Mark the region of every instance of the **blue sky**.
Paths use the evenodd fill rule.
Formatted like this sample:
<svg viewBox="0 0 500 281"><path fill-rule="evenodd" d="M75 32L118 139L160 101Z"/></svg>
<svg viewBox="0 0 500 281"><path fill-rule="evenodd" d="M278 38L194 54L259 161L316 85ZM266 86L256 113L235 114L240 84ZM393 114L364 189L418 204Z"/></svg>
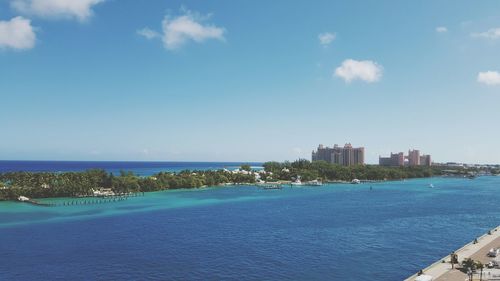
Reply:
<svg viewBox="0 0 500 281"><path fill-rule="evenodd" d="M253 1L17 0L2 0L0 8L0 159L107 160L259 161L310 158L310 152L320 143L327 145L351 143L355 146L365 146L367 162L376 163L378 155L415 148L433 155L434 161L457 161L473 163L499 163L500 75L500 1L473 1Z"/></svg>

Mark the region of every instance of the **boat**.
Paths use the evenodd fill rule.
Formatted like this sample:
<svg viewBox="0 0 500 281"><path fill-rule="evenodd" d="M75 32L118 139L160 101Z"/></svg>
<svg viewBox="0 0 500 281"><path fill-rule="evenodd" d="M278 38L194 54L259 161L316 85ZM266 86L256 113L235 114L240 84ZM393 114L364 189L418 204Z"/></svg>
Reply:
<svg viewBox="0 0 500 281"><path fill-rule="evenodd" d="M317 180L311 180L313 181L308 181L306 184L306 185L311 186L321 186L324 184L321 181Z"/></svg>
<svg viewBox="0 0 500 281"><path fill-rule="evenodd" d="M23 196L19 196L18 199L18 201L25 202L31 201L30 200L30 198Z"/></svg>
<svg viewBox="0 0 500 281"><path fill-rule="evenodd" d="M359 184L362 182L358 179L353 179L351 182L351 184Z"/></svg>
<svg viewBox="0 0 500 281"><path fill-rule="evenodd" d="M431 182L431 184L429 184L429 188L434 188L434 186Z"/></svg>
<svg viewBox="0 0 500 281"><path fill-rule="evenodd" d="M303 185L300 179L300 176L298 176L296 180L291 183L291 185L297 185L295 186Z"/></svg>

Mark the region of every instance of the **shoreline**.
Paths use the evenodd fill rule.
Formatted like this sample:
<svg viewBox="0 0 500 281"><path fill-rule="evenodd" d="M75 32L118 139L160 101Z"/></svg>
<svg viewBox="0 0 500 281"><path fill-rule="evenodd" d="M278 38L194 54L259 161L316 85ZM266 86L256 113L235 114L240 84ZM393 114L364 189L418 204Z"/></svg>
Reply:
<svg viewBox="0 0 500 281"><path fill-rule="evenodd" d="M480 252L490 249L492 243L496 243L500 245L500 225L491 230L468 243L453 252L458 255L458 260L460 264L465 259L474 257ZM452 268L450 255L445 256L421 270L420 274L432 276L432 280L439 281L449 280L450 281L458 280L462 281L467 275L458 269L459 264L455 264L455 268L453 270ZM419 274L420 273L415 273L403 281L415 281Z"/></svg>
<svg viewBox="0 0 500 281"><path fill-rule="evenodd" d="M0 173L0 201L17 201L21 198L35 199L54 198L82 198L93 199L100 196L114 196L120 194L131 194L139 192L146 192L181 189L197 189L209 186L213 187L245 185L254 185L259 186L272 185L277 189L290 185L299 186L330 184L370 184L405 181L412 179L431 179L435 177L452 177L441 167L414 166L404 167L390 167L363 165L341 166L324 162L310 162L306 160L298 160L291 163L267 162L262 165L263 170L254 170L250 165L246 164L235 170L222 169L212 170L185 170L178 172L161 171L150 176L142 176L130 171L121 170L119 174L110 173L102 169L91 169L81 172L52 172L38 173L26 172ZM467 176L471 177L471 171L461 171L458 174L454 173L452 178L463 178ZM433 187L432 182L428 182L429 187Z"/></svg>
<svg viewBox="0 0 500 281"><path fill-rule="evenodd" d="M280 185L284 187L288 187L292 186L298 188L302 187L313 188L319 188L322 186L314 186L305 184L296 186L291 184L291 181L282 181L278 182L254 183L223 183L216 185L194 187L190 188L190 187L175 188L160 190L156 190L141 192L135 192L138 193L149 194L159 192L175 192L190 191L194 192L212 189L237 187L252 186L259 188L263 188L267 185ZM464 179L460 177L432 176L430 177L425 177L401 179L371 180L362 180L360 184L354 184L350 181L325 181L323 185L352 185L357 186L361 185L394 182L402 182L414 180L420 180L436 178L447 178ZM121 195L117 194L118 195L106 196L73 196L51 197L32 197L31 200L40 201L58 200L62 199L77 200L88 200L118 197ZM21 201L12 199L13 200L4 200L0 199L0 203L4 202L19 203L26 203ZM41 205L39 207L47 207Z"/></svg>
<svg viewBox="0 0 500 281"><path fill-rule="evenodd" d="M216 185L195 187L191 188L187 187L159 190L139 192L132 193L132 194L139 193L147 194L151 193L160 192L187 191L199 191L203 190L227 187L256 186L254 187L262 188L267 185L271 185L292 186L291 181L282 181L278 182L254 183L224 183ZM408 179L399 179L377 180L362 180L360 184L354 184L350 181L325 181L324 185L351 184L355 185L359 185L371 183L375 183L394 182L419 179L426 179L424 178L412 178ZM87 199L112 198L122 196L119 194L115 195L105 196L91 196L93 195L85 196L73 196L51 197L32 197L29 199L38 201L39 200L64 199L78 199L82 200ZM22 201L11 199L13 200L8 200L0 199L0 202L27 203ZM293 187L308 187L313 188L322 186L315 186L304 184ZM439 176L433 176L436 177L441 177ZM429 178L434 178L432 177L426 177Z"/></svg>

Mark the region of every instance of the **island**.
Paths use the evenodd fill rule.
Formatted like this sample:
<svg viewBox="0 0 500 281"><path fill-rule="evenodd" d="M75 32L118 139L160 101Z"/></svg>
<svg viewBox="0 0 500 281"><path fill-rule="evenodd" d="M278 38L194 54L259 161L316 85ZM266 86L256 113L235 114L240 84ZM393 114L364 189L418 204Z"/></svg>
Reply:
<svg viewBox="0 0 500 281"><path fill-rule="evenodd" d="M104 170L94 169L78 172L27 172L23 171L0 173L0 200L16 200L22 198L89 197L138 193L185 188L197 188L209 186L276 183L280 184L287 183L291 184L298 179L305 181L322 182L351 182L399 180L439 176L448 176L469 177L479 172L478 170L462 169L449 170L445 167L435 166L386 167L375 165L361 165L343 166L322 161L310 161L302 159L292 162L267 162L263 164L263 169L254 170L248 165L243 165L238 169L231 171L226 169L214 170L186 170L178 172L162 172L149 176L140 176L130 172L122 171L118 174L109 173ZM489 174L498 174L499 170L488 170Z"/></svg>

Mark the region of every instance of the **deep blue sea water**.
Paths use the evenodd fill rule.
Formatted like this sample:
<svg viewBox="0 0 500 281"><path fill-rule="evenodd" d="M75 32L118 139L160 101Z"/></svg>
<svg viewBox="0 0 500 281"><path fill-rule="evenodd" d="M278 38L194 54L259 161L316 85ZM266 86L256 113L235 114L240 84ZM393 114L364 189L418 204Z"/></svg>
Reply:
<svg viewBox="0 0 500 281"><path fill-rule="evenodd" d="M490 229L500 224L500 177L481 177L473 180L464 179L434 178L372 184L351 185L347 184L325 185L321 187L297 187L278 190L263 190L253 186L222 187L193 190L182 190L148 193L144 196L110 204L54 207L39 207L13 202L0 202L0 280L358 280L401 280L442 257ZM48 201L60 201L66 199L48 199Z"/></svg>
<svg viewBox="0 0 500 281"><path fill-rule="evenodd" d="M137 174L143 176L148 176L163 171L177 172L183 170L209 170L226 168L231 170L238 168L243 164L249 164L254 167L258 168L263 163L233 162L152 162L130 161L12 161L0 160L0 173L5 172L20 171L43 172L58 172L81 171L92 169L102 169L112 173L117 174L121 171L132 171Z"/></svg>

